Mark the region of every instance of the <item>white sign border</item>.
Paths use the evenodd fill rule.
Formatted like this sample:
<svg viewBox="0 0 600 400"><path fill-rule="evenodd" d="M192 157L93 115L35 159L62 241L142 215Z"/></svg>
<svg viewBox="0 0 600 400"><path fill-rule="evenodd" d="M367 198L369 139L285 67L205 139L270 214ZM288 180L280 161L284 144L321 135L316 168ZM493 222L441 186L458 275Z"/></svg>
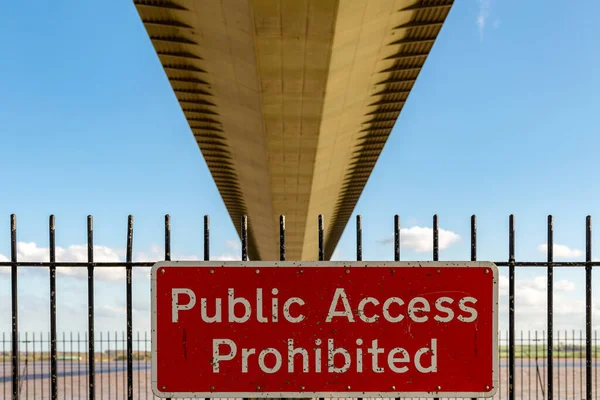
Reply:
<svg viewBox="0 0 600 400"><path fill-rule="evenodd" d="M333 262L296 262L288 261L272 262L250 261L160 261L153 265L151 272L151 312L152 390L154 395L160 398L307 398L346 398L350 397L401 398L412 398L419 397L432 398L436 397L473 398L491 398L497 393L499 385L498 328L498 287L499 283L498 268L494 263L485 261L447 261L443 262L435 261L380 262L372 261L367 262L357 261ZM156 347L157 339L156 314L156 276L158 268L168 268L171 267L194 267L198 268L209 267L213 268L224 267L268 268L277 267L283 268L298 267L340 267L353 268L376 267L401 268L434 268L455 267L490 268L494 273L492 325L493 331L493 347L492 390L485 392L352 392L312 392L308 391L298 392L164 392L158 389L157 370L157 351Z"/></svg>

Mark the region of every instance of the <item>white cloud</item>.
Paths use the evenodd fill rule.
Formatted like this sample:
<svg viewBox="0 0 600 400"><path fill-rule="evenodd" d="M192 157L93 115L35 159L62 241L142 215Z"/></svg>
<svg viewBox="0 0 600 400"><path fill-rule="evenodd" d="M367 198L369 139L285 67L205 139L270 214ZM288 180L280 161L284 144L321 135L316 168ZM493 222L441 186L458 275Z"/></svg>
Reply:
<svg viewBox="0 0 600 400"><path fill-rule="evenodd" d="M10 272L10 268L8 267L0 267L0 275L4 274L8 274ZM0 254L0 262L7 262L11 261L7 257L2 254Z"/></svg>
<svg viewBox="0 0 600 400"><path fill-rule="evenodd" d="M483 40L483 36L486 24L489 17L491 8L492 0L477 0L478 6L478 13L476 19L476 25L478 26L480 34L480 39Z"/></svg>
<svg viewBox="0 0 600 400"><path fill-rule="evenodd" d="M240 244L239 240L227 240L225 243L225 247L226 247L231 250L237 251L241 250L241 242Z"/></svg>
<svg viewBox="0 0 600 400"><path fill-rule="evenodd" d="M39 247L35 242L17 242L17 256L19 261L27 262L49 261L49 249L45 247ZM87 245L72 245L67 247L56 246L56 262L87 262ZM125 276L125 271L123 267L96 267L94 270L95 277L100 280L109 281L123 279ZM117 262L122 261L117 250L101 245L94 245L94 262ZM84 267L59 267L57 269L57 274L79 278L87 278L87 269Z"/></svg>
<svg viewBox="0 0 600 400"><path fill-rule="evenodd" d="M515 314L517 330L541 330L546 329L547 301L547 278L544 274L528 279L515 279ZM585 300L582 296L578 296L577 287L573 281L564 279L553 281L553 310L556 329L580 329L585 316ZM508 314L509 277L499 276L500 313L505 318ZM595 315L596 323L600 321ZM593 309L598 309L598 304Z"/></svg>
<svg viewBox="0 0 600 400"><path fill-rule="evenodd" d="M134 262L154 262L160 260L164 260L165 254L163 248L153 243L150 247L149 251L145 251L139 252L134 256Z"/></svg>
<svg viewBox="0 0 600 400"><path fill-rule="evenodd" d="M584 252L578 249L572 249L567 246L558 244L554 244L553 249L553 254L555 258L572 258L584 256ZM547 244L542 244L538 245L539 252L547 253Z"/></svg>
<svg viewBox="0 0 600 400"><path fill-rule="evenodd" d="M235 254L237 255L229 254L231 253L226 253L224 254L218 255L214 257L211 257L211 261L241 261L241 255Z"/></svg>
<svg viewBox="0 0 600 400"><path fill-rule="evenodd" d="M67 247L56 246L57 274L82 279L87 279L87 267L61 267L59 262L87 262L87 245L72 245ZM49 248L39 246L33 242L17 242L17 257L20 262L49 262ZM122 250L100 245L94 245L94 262L124 262L125 258ZM125 278L125 267L102 267L98 266L94 268L95 278L102 281L118 281ZM134 257L134 262L153 262L164 259L164 249L157 245L152 245L149 251L138 252ZM137 267L133 269L135 275L149 279L150 267ZM201 259L194 255L180 255L175 253L171 255L173 260L189 261ZM10 268L0 267L0 274L6 274L10 272ZM0 253L0 262L10 261L6 256Z"/></svg>
<svg viewBox="0 0 600 400"><path fill-rule="evenodd" d="M225 253L221 254L215 256L211 255L210 260L213 261L241 261L241 244L239 240L227 240L224 244L227 249Z"/></svg>
<svg viewBox="0 0 600 400"><path fill-rule="evenodd" d="M103 305L103 306L96 310L96 316L100 318L109 318L118 317L122 315L126 315L126 307L116 306L108 304Z"/></svg>
<svg viewBox="0 0 600 400"><path fill-rule="evenodd" d="M411 249L417 252L428 252L433 250L433 228L415 226L410 228L402 228L400 231L400 241L401 247ZM443 229L439 229L439 246L440 250L446 249L459 240L460 236L452 231L448 231ZM388 244L393 242L393 238L387 238L379 241L382 244Z"/></svg>

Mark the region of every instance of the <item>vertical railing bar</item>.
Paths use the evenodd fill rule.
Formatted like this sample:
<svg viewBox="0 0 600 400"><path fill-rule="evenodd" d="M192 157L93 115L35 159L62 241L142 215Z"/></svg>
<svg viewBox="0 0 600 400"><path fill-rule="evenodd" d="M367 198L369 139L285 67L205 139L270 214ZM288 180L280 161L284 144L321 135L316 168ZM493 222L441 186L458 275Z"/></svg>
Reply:
<svg viewBox="0 0 600 400"><path fill-rule="evenodd" d="M528 330L528 343L527 348L528 360L527 364L528 368L528 399L532 399L531 394L531 371L532 373L531 364L531 330Z"/></svg>
<svg viewBox="0 0 600 400"><path fill-rule="evenodd" d="M506 378L507 396L511 395L510 394L509 392L510 382L510 375L508 374L506 374ZM510 343L509 336L509 334L508 329L505 333L505 340L508 342L506 343Z"/></svg>
<svg viewBox="0 0 600 400"><path fill-rule="evenodd" d="M107 366L108 388L107 386L109 400L111 397L111 386L112 388L111 382L112 378L111 377L111 369L112 371L111 365L111 361L110 357L111 353L110 346L111 348L110 330L106 332L107 342L106 340L107 346L107 351L108 355Z"/></svg>
<svg viewBox="0 0 600 400"><path fill-rule="evenodd" d="M438 216L436 213L433 217L433 261L439 261L439 229ZM435 400L440 400L436 396Z"/></svg>
<svg viewBox="0 0 600 400"><path fill-rule="evenodd" d="M103 376L104 378L104 370L105 364L104 366L105 360L104 362L103 341L103 333L104 332L100 331L100 339L99 337L100 352L101 356L100 357L100 399L103 400L104 398L104 394L103 396L104 390L104 384L103 386L104 381ZM110 386L110 375L109 377L109 388ZM110 389L109 391L109 396L110 394ZM110 371L110 365L108 368L109 368Z"/></svg>
<svg viewBox="0 0 600 400"><path fill-rule="evenodd" d="M56 255L55 216L50 214L49 221L49 245L50 277L50 346L51 392L51 400L57 400L58 396L57 379L57 366L56 343L56 270Z"/></svg>
<svg viewBox="0 0 600 400"><path fill-rule="evenodd" d="M534 335L535 339L535 356L536 374L535 372L536 378L536 392L535 390L536 396L536 400L538 400L538 384L537 386L538 378L538 333L537 328Z"/></svg>
<svg viewBox="0 0 600 400"><path fill-rule="evenodd" d="M40 332L40 352L39 357L41 364L40 366L41 372L40 371L42 377L45 376L45 372L46 366L43 359L44 353L44 344L46 343L48 346L48 352L49 350L49 343L50 345L49 337L49 333L47 330L46 335L46 341L44 341L42 332ZM45 393L46 388L45 387L44 381L41 381L41 396L42 398L46 398ZM49 394L50 396L50 387L48 387ZM49 364L47 367L49 368Z"/></svg>
<svg viewBox="0 0 600 400"><path fill-rule="evenodd" d="M548 337L547 350L547 395L548 400L553 400L553 264L553 220L552 215L548 215L547 232L548 237L547 244L547 260L548 264L547 269L547 333Z"/></svg>
<svg viewBox="0 0 600 400"><path fill-rule="evenodd" d="M521 355L520 360L520 389L521 397L523 394L523 358L524 360L523 353L523 347L524 349L523 340L523 330L520 330L520 350Z"/></svg>
<svg viewBox="0 0 600 400"><path fill-rule="evenodd" d="M583 378L583 370L584 372L583 364L582 353L580 349L579 351L579 368L580 388L584 389ZM579 344L578 348L581 349L583 341L583 333L581 329L580 330L579 340ZM586 395L584 399L588 399L589 400L591 396L587 397L587 382L586 384Z"/></svg>
<svg viewBox="0 0 600 400"><path fill-rule="evenodd" d="M586 367L585 371L586 377L586 394L585 398L588 400L592 399L592 349L591 345L592 325L592 268L590 263L592 262L592 217L588 215L586 218L586 265L585 269L586 277L586 345Z"/></svg>
<svg viewBox="0 0 600 400"><path fill-rule="evenodd" d="M397 213L394 217L394 261L398 262L399 260L400 262L400 218L398 214ZM395 398L395 400L400 400L400 398Z"/></svg>
<svg viewBox="0 0 600 400"><path fill-rule="evenodd" d="M558 357L558 362L557 381L557 389L558 398L560 399L561 377L561 373L560 368L561 370L560 359L560 353ZM557 342L560 343L560 330L558 330L557 333ZM558 347L560 351L560 344Z"/></svg>
<svg viewBox="0 0 600 400"><path fill-rule="evenodd" d="M362 235L362 218L359 214L356 217L356 257L357 261L362 261L363 256Z"/></svg>
<svg viewBox="0 0 600 400"><path fill-rule="evenodd" d="M508 387L509 393L509 400L515 400L515 389L514 385L515 379L514 372L515 374L515 219L513 213L509 217L509 383Z"/></svg>
<svg viewBox="0 0 600 400"><path fill-rule="evenodd" d="M170 215L166 213L165 218L165 261L171 261L171 226Z"/></svg>
<svg viewBox="0 0 600 400"><path fill-rule="evenodd" d="M204 261L209 261L210 259L210 219L208 215L205 215L204 218Z"/></svg>
<svg viewBox="0 0 600 400"><path fill-rule="evenodd" d="M66 341L66 335L64 331L62 333L62 338L61 342L62 346L62 354L63 358L62 363L63 370L66 369L67 359L65 358L67 350ZM63 400L67 400L67 393L68 389L67 384L68 374L64 374L63 377Z"/></svg>
<svg viewBox="0 0 600 400"><path fill-rule="evenodd" d="M281 261L285 261L286 259L286 246L285 217L284 215L280 215L279 222L279 228L280 232L279 239L279 260Z"/></svg>
<svg viewBox="0 0 600 400"><path fill-rule="evenodd" d="M396 214L394 217L394 260L396 261L400 261L400 219L399 215Z"/></svg>
<svg viewBox="0 0 600 400"><path fill-rule="evenodd" d="M12 316L12 350L11 354L12 362L12 394L13 400L19 400L19 365L18 320L18 300L17 257L17 236L16 215L12 214L10 217L11 233L11 294Z"/></svg>
<svg viewBox="0 0 600 400"><path fill-rule="evenodd" d="M248 247L247 249L248 243L248 220L246 215L241 216L241 241L242 261L248 261ZM248 400L248 398L243 398L243 400Z"/></svg>
<svg viewBox="0 0 600 400"><path fill-rule="evenodd" d="M356 257L357 261L362 261L363 257L362 235L362 218L359 214L356 217ZM357 400L363 400L363 398L358 396Z"/></svg>
<svg viewBox="0 0 600 400"><path fill-rule="evenodd" d="M29 383L26 376L27 372L29 352L28 349L28 332L25 332L25 363L24 361L25 367L24 369L25 375L21 381L21 385L25 384L25 399L29 398L28 397L28 393ZM22 390L22 385L20 388L20 393Z"/></svg>
<svg viewBox="0 0 600 400"><path fill-rule="evenodd" d="M575 331L573 328L572 333L572 348L573 350L571 354L572 355L571 359L572 363L572 392L573 400L575 397L575 353L576 349L575 344Z"/></svg>
<svg viewBox="0 0 600 400"><path fill-rule="evenodd" d="M477 220L476 215L472 215L471 218L471 261L476 261L477 259Z"/></svg>
<svg viewBox="0 0 600 400"><path fill-rule="evenodd" d="M248 227L247 216L243 215L241 219L241 226L242 254L242 261L247 261L248 259L248 239L247 235L248 235L247 229Z"/></svg>
<svg viewBox="0 0 600 400"><path fill-rule="evenodd" d="M438 220L438 216L436 213L433 217L433 261L439 261L439 231Z"/></svg>
<svg viewBox="0 0 600 400"><path fill-rule="evenodd" d="M324 261L324 226L323 215L318 215L318 260L320 261ZM324 398L319 398L319 400L324 400Z"/></svg>
<svg viewBox="0 0 600 400"><path fill-rule="evenodd" d="M93 234L93 217L88 214L87 221L87 239L88 275L88 354L89 372L88 370L89 382L89 400L95 400L95 366L94 319L94 268L93 263L94 257Z"/></svg>
<svg viewBox="0 0 600 400"><path fill-rule="evenodd" d="M125 332L121 331L121 344L124 350L126 349L126 337ZM123 374L122 373L123 379L123 387L126 387L127 383L127 376ZM120 357L124 360L122 363L122 367L126 368L127 366L126 360L122 357ZM124 393L123 398L124 400L126 397Z"/></svg>
<svg viewBox="0 0 600 400"><path fill-rule="evenodd" d="M209 262L210 258L210 219L209 215L205 215L204 218L204 260Z"/></svg>
<svg viewBox="0 0 600 400"><path fill-rule="evenodd" d="M39 348L39 353L38 355L40 359L40 361L43 361L43 334L40 330L39 334L39 338L38 342ZM34 360L33 358L34 366L34 379L37 380L37 375L36 356L35 335L34 338ZM40 380L40 387L41 397L43 400L44 396L43 390L44 384L44 382ZM40 363L40 376L43 376L43 363L44 362ZM36 397L35 388L35 382L34 385L34 397Z"/></svg>
<svg viewBox="0 0 600 400"><path fill-rule="evenodd" d="M132 268L131 264L126 265L126 279L127 325L127 344L126 342L127 350L127 398L129 400L133 400L133 353L132 349L133 345L132 318ZM127 263L132 263L133 229L134 220L133 215L128 215L127 236L127 242L126 259Z"/></svg>
<svg viewBox="0 0 600 400"><path fill-rule="evenodd" d="M472 215L471 218L471 227L470 231L471 243L471 254L470 258L472 262L477 260L477 226L476 215ZM472 398L472 400L477 400L477 398Z"/></svg>
<svg viewBox="0 0 600 400"><path fill-rule="evenodd" d="M119 389L118 362L118 336L117 331L114 331L114 353L116 358L115 359L114 371L115 379L115 400L119 400Z"/></svg>
<svg viewBox="0 0 600 400"><path fill-rule="evenodd" d="M70 373L71 389L70 387L71 395L71 399L73 399L74 398L73 393L74 382L73 365L73 333L71 330L69 337L70 363Z"/></svg>
<svg viewBox="0 0 600 400"><path fill-rule="evenodd" d="M324 219L323 215L319 215L318 218L318 255L319 261L324 261Z"/></svg>
<svg viewBox="0 0 600 400"><path fill-rule="evenodd" d="M542 365L544 381L544 387L548 386L547 385L547 338L546 331L542 329L542 338L543 344L545 340L545 350L543 345L542 347L542 356L544 356L544 361ZM542 398L545 399L546 394L547 390L546 392L542 391Z"/></svg>
<svg viewBox="0 0 600 400"><path fill-rule="evenodd" d="M33 382L33 396L35 400L37 398L36 393L36 380L37 382L36 374L37 370L36 365L36 347L35 332L33 332L32 335L32 340L33 356L32 354L33 360L32 359L33 365L33 377L34 375Z"/></svg>
<svg viewBox="0 0 600 400"><path fill-rule="evenodd" d="M171 222L170 215L166 213L165 218L165 261L171 261ZM147 389L147 373L146 375L146 391ZM167 398L167 400L170 400L170 398Z"/></svg>

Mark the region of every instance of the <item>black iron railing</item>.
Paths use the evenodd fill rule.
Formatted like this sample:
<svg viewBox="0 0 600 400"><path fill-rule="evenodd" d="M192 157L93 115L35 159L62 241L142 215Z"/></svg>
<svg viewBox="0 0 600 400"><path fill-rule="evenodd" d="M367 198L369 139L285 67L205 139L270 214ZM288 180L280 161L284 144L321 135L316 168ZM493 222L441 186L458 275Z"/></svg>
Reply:
<svg viewBox="0 0 600 400"><path fill-rule="evenodd" d="M10 343L11 392L13 400L20 399L21 352L19 348L18 304L18 267L35 267L50 268L50 396L51 400L58 400L58 376L56 316L56 267L87 267L88 295L88 312L86 393L89 400L94 400L100 392L96 385L96 337L94 327L94 267L124 267L126 271L126 319L125 362L126 378L124 398L134 400L132 309L132 268L153 266L154 262L133 262L133 216L128 216L126 262L94 262L93 221L90 215L87 219L87 262L56 262L55 217L50 215L49 226L49 262L18 261L17 253L17 223L15 214L10 216L11 235L11 256L9 262L0 262L0 267L11 267L12 329ZM560 373L555 378L554 365L562 366L556 363L554 352L557 341L554 337L553 314L553 267L584 267L586 274L586 303L585 356L585 393L579 394L586 399L592 399L592 372L596 371L592 348L592 267L600 266L600 262L592 262L592 227L590 215L586 219L586 256L584 262L555 262L553 256L553 217L548 215L547 228L548 235L547 250L547 262L517 262L515 255L515 220L512 214L509 218L509 248L508 261L494 262L500 267L509 267L509 328L507 336L507 386L499 389L509 400L514 400L517 393L515 382L516 369L515 298L515 269L522 267L542 267L547 269L547 328L544 339L546 344L543 354L545 374L542 398L553 399L555 393L559 398L563 395L554 389L554 381L560 379ZM244 261L248 259L248 221L244 215L241 222L241 254ZM400 220L397 214L394 218L394 261L400 261ZM439 236L438 215L433 216L433 261L439 261ZM165 260L171 260L171 229L170 216L165 215ZM477 235L476 218L473 214L471 218L471 261L477 261ZM318 216L318 247L319 260L324 261L324 217ZM210 260L210 235L209 216L204 217L204 260ZM357 260L362 260L362 219L357 215L356 230ZM285 237L285 219L282 215L280 219L280 260L284 261L286 256ZM541 375L537 374L537 382L542 382Z"/></svg>
<svg viewBox="0 0 600 400"><path fill-rule="evenodd" d="M133 399L156 399L151 390L151 335L147 332L136 332L133 337L131 373L127 370L127 343L125 331L98 331L95 339L96 397L100 399L126 399L128 395L127 387L131 376ZM520 331L515 338L514 391L516 398L541 400L547 398L547 335L545 331ZM559 330L554 334L555 397L563 399L585 399L586 383L586 338L583 330ZM62 332L57 335L57 362L59 373L56 379L58 399L89 399L87 332ZM49 399L51 390L50 369L50 333L28 332L20 335L20 399ZM500 389L493 399L504 399L509 397L509 331L498 331ZM0 337L0 398L10 398L11 389L10 366L10 334L3 333ZM592 376L593 398L597 398L598 377L596 367L600 364L598 332L593 330L592 345L592 363L594 367Z"/></svg>

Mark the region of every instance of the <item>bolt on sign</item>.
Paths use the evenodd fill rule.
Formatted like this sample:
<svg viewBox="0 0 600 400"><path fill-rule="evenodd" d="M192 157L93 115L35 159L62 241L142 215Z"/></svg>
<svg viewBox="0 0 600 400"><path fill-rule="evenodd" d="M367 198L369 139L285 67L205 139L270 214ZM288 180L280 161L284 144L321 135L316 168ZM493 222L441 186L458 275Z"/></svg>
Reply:
<svg viewBox="0 0 600 400"><path fill-rule="evenodd" d="M492 397L498 386L497 322L498 318L498 271L494 264L487 262L444 263L436 262L351 262L277 263L255 262L159 262L152 268L152 376L154 393L162 398L196 397Z"/></svg>

